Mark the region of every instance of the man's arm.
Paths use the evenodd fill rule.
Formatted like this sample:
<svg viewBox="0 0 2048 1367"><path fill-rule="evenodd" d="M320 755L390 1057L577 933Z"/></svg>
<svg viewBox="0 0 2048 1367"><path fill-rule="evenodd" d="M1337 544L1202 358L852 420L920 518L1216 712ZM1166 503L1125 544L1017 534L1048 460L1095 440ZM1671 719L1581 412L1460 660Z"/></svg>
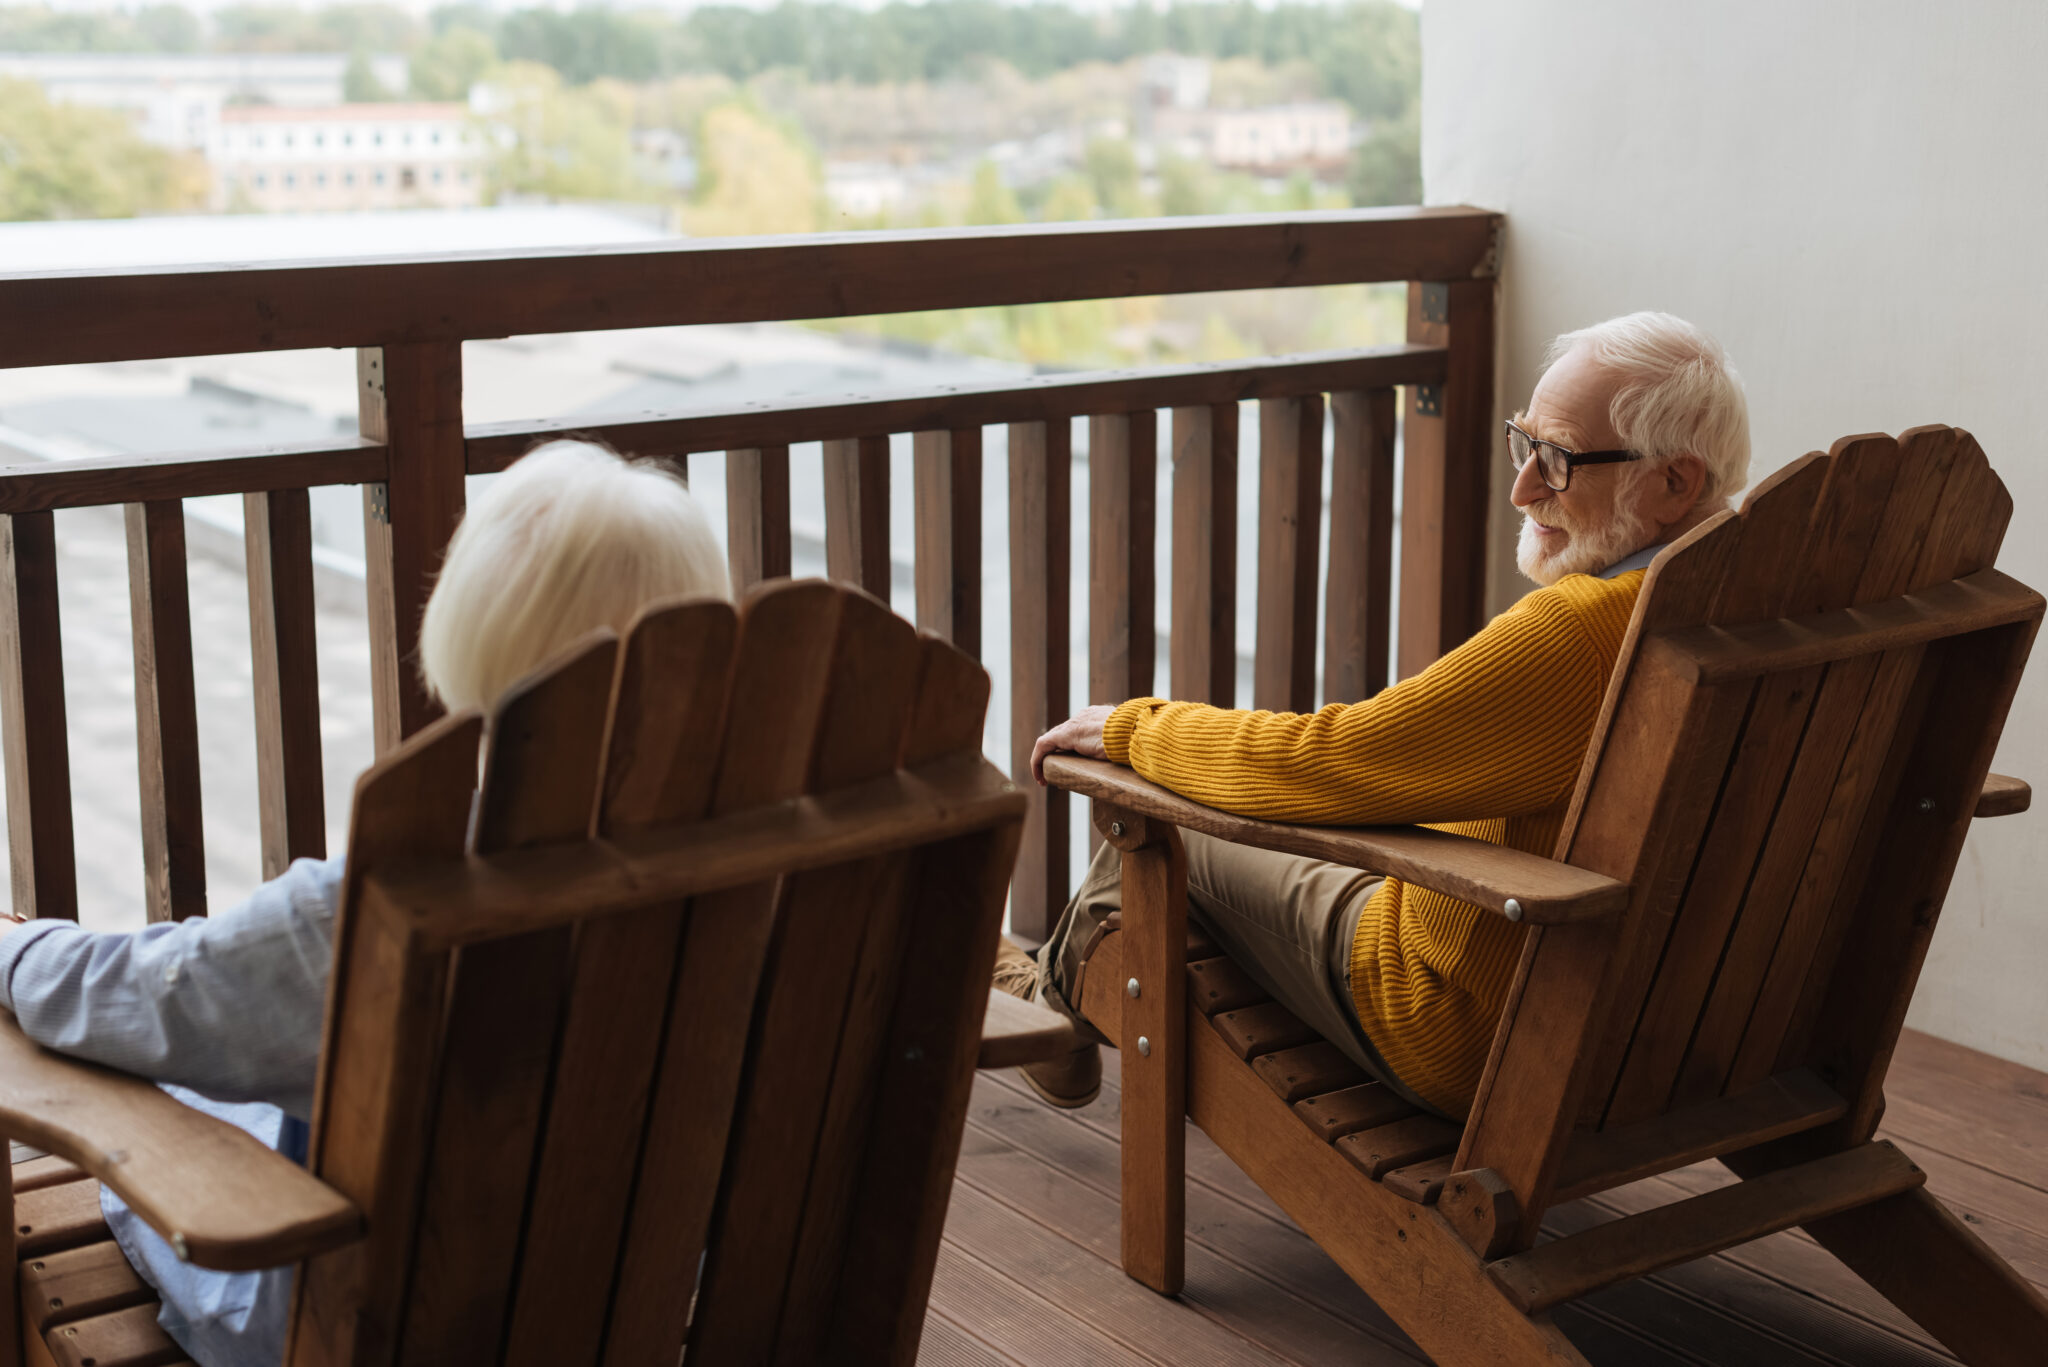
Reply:
<svg viewBox="0 0 2048 1367"><path fill-rule="evenodd" d="M1534 593L1426 670L1361 703L1331 705L1314 714L1279 714L1146 699L1127 701L1098 721L1093 708L1042 738L1034 754L1034 769L1048 752L1094 742L1102 755L1199 802L1259 819L1346 824L1445 822L1532 813L1554 805L1569 790L1604 693L1610 664L1557 594Z"/></svg>
<svg viewBox="0 0 2048 1367"><path fill-rule="evenodd" d="M332 925L343 865L302 860L255 892L246 903L220 916L153 925L134 933L94 933L55 919L8 925L0 940L0 1006L12 1011L27 1034L48 1048L228 1101L267 1101L302 1119L309 1120L332 950Z"/></svg>

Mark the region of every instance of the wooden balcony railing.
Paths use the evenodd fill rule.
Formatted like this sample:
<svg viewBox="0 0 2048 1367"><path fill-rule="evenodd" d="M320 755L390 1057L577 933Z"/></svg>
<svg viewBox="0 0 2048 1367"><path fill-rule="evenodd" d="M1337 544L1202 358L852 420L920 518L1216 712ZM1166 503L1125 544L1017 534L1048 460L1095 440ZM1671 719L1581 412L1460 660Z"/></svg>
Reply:
<svg viewBox="0 0 2048 1367"><path fill-rule="evenodd" d="M127 507L148 911L153 920L204 913L203 837L182 498L243 495L255 672L263 873L324 849L309 487L363 485L373 702L380 750L434 715L409 666L432 573L463 508L463 476L502 469L538 440L573 429L643 454L726 453L731 566L739 586L790 572L790 444L823 441L828 572L889 595L889 436L914 433L916 614L921 625L981 653L981 507L987 479L1008 485L1012 752L1020 766L1036 734L1080 703L1154 692L1157 448L1163 410L1172 450L1170 692L1182 698L1234 701L1240 405L1259 405L1255 707L1313 708L1317 630L1324 638L1323 700L1362 698L1389 681L1388 632L1399 593L1398 673L1416 670L1480 625L1492 420L1498 215L1455 208L868 234L337 264L0 275L0 368L322 347L357 349L359 441L68 463L0 471L0 692L14 904L23 915L77 915L53 509L118 504ZM801 319L1068 300L1381 281L1409 281L1408 344L1391 348L910 392L832 403L794 401L727 411L619 415L615 420L463 426L463 340L662 325ZM1068 892L1069 812L1057 792L1036 799L1011 905L1017 931L1041 936ZM1089 425L1088 700L1070 697L1071 419ZM1406 389L1399 573L1393 565L1396 387ZM1327 404L1332 538L1326 588L1317 585ZM1007 475L988 475L982 429L1007 427Z"/></svg>

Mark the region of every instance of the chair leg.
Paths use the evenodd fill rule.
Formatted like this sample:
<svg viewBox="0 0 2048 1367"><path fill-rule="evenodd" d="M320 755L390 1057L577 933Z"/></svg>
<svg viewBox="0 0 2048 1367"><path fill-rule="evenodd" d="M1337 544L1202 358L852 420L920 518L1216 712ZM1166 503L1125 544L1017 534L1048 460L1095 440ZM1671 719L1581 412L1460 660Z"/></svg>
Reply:
<svg viewBox="0 0 2048 1367"><path fill-rule="evenodd" d="M20 1267L15 1240L13 1177L10 1169L9 1180L0 1187L0 1237L0 1252L5 1254L6 1283L5 1295L0 1297L0 1367L20 1367L25 1349L25 1322L20 1313ZM6 1146L6 1141L0 1138L0 1146Z"/></svg>
<svg viewBox="0 0 2048 1367"><path fill-rule="evenodd" d="M1804 1226L1822 1245L1972 1367L2027 1367L2040 1364L2048 1333L2048 1300L1934 1196L1919 1188Z"/></svg>
<svg viewBox="0 0 2048 1367"><path fill-rule="evenodd" d="M1118 813L1113 822L1097 814L1106 836L1122 850L1123 970L1127 977L1119 1043L1122 1063L1122 1263L1128 1275L1162 1294L1177 1294L1183 1284L1185 1232L1186 1000L1186 860L1178 833L1172 826Z"/></svg>

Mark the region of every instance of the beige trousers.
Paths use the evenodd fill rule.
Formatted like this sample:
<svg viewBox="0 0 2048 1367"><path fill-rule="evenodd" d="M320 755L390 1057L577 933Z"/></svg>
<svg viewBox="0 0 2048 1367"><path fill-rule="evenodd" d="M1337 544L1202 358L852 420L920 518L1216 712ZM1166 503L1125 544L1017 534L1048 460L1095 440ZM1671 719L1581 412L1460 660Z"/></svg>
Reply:
<svg viewBox="0 0 2048 1367"><path fill-rule="evenodd" d="M1384 879L1379 875L1308 858L1255 849L1184 831L1190 916L1231 959L1278 1001L1375 1077L1388 1083L1413 1104L1422 1105L1392 1074L1358 1022L1350 985L1350 952L1361 910ZM1108 1043L1080 1015L1076 993L1083 965L1101 937L1102 922L1121 909L1120 855L1106 843L1099 848L1081 884L1039 955L1042 1000L1076 1020L1086 1037Z"/></svg>

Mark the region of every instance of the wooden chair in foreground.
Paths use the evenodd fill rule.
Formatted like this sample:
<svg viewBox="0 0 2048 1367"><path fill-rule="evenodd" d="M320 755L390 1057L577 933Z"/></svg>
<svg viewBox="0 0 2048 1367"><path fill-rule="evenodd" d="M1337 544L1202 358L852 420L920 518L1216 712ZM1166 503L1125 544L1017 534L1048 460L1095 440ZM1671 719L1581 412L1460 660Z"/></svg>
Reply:
<svg viewBox="0 0 2048 1367"><path fill-rule="evenodd" d="M1200 807L1110 764L1061 756L1045 765L1050 780L1095 798L1095 823L1124 854L1122 930L1106 936L1083 978L1084 1011L1123 1051L1123 1256L1130 1275L1168 1294L1182 1282L1184 1111L1266 1190L1439 1364L1584 1363L1546 1311L1596 1289L1799 1225L1971 1364L2037 1364L2048 1335L2048 1302L1923 1189L1924 1174L1890 1143L1874 1142L1886 1069L1970 820L2025 808L2027 786L1986 773L2044 606L2042 597L1991 568L2012 503L1968 433L1933 427L1847 440L1795 463L1657 557L1638 603L1553 861L1418 827L1338 830L1258 823ZM1211 948L1187 939L1181 828L1393 874L1530 925L1521 962L1470 1116L1461 1127L1415 1111L1366 1077ZM1713 1157L1745 1181L1539 1244L1539 1221L1552 1206Z"/></svg>
<svg viewBox="0 0 2048 1367"><path fill-rule="evenodd" d="M988 678L975 662L855 590L786 581L752 594L743 614L708 600L650 610L621 642L606 631L508 693L491 720L480 793L476 713L434 724L365 774L357 789L309 1172L137 1080L45 1054L0 1016L0 1129L54 1155L21 1166L14 1211L28 1360L96 1367L179 1359L154 1322L155 1304L104 1234L94 1180L106 1182L198 1264L241 1269L301 1260L288 1363L675 1364L687 1336L690 1364L909 1363L915 1358L976 1060L1003 1067L1072 1047L1068 1023L1019 1001L990 1002L987 980L1026 800L980 754Z"/></svg>

